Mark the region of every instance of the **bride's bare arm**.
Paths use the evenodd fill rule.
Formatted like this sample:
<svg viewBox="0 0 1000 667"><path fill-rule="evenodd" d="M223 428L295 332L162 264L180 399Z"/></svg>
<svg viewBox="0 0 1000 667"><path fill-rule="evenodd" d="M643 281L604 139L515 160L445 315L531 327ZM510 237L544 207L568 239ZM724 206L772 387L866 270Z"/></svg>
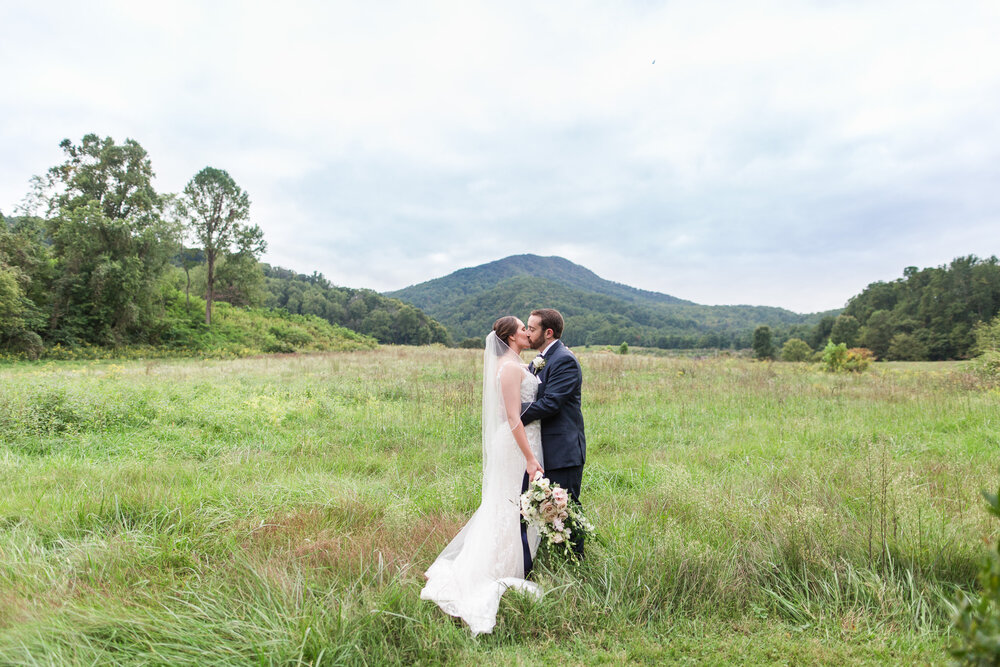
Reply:
<svg viewBox="0 0 1000 667"><path fill-rule="evenodd" d="M529 479L533 478L537 472L544 472L536 457L531 450L520 415L521 402L520 397L520 386L523 376L523 370L516 364L508 364L501 371L500 376L501 388L507 419L515 440L526 459L526 469Z"/></svg>

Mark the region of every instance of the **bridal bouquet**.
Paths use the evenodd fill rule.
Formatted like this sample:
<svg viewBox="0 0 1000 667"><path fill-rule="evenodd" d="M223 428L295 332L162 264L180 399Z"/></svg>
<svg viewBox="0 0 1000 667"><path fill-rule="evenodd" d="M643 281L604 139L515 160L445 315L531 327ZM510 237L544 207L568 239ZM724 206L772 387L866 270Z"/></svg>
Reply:
<svg viewBox="0 0 1000 667"><path fill-rule="evenodd" d="M575 536L585 536L593 532L593 527L578 507L571 503L568 492L557 484L553 484L539 473L530 483L527 490L520 496L520 508L521 514L529 525L536 527L544 541L549 547L562 548L568 557L572 553L570 546Z"/></svg>

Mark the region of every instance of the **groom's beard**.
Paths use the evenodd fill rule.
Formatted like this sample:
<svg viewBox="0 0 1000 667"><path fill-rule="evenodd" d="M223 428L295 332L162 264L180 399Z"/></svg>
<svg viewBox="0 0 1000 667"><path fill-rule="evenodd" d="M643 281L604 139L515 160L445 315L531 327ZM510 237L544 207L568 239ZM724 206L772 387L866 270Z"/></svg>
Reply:
<svg viewBox="0 0 1000 667"><path fill-rule="evenodd" d="M529 344L531 349L536 350L540 350L544 343L544 338L540 338L539 340L536 340L529 335Z"/></svg>

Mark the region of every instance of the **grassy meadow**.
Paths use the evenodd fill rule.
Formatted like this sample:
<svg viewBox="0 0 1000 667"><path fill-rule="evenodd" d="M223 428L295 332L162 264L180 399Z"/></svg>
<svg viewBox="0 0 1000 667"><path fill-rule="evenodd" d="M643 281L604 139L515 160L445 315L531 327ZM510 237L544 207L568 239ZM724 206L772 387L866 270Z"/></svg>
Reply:
<svg viewBox="0 0 1000 667"><path fill-rule="evenodd" d="M481 351L384 347L375 350L223 360L71 361L0 364L0 664L495 664L946 663L952 598L957 588L970 589L996 526L983 509L979 490L997 487L1000 391L981 386L957 364L878 365L866 375L829 375L810 365L582 352L588 455L583 501L601 536L578 569L544 560L535 574L548 593L539 601L505 595L495 633L475 639L419 596L423 571L474 510L479 502Z"/></svg>

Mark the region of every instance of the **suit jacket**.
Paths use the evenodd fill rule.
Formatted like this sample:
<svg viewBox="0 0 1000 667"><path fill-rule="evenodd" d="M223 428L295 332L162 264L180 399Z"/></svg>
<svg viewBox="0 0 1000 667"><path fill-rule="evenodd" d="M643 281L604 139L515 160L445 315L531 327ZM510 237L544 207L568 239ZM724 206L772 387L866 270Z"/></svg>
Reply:
<svg viewBox="0 0 1000 667"><path fill-rule="evenodd" d="M576 356L558 339L545 354L545 365L537 374L540 382L534 402L522 404L522 422L526 424L541 419L541 435L544 460L543 464L546 469L581 466L585 463L586 446L581 405L582 371Z"/></svg>

